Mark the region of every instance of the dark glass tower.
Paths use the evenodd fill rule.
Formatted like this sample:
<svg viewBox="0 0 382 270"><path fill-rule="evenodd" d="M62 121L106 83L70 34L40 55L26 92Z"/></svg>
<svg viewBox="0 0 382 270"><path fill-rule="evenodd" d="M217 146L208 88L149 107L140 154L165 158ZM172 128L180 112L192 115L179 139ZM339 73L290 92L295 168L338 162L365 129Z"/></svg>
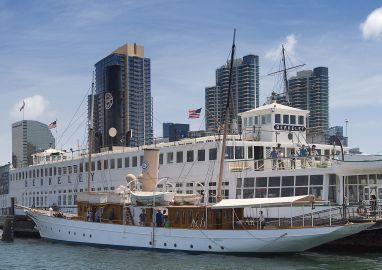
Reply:
<svg viewBox="0 0 382 270"><path fill-rule="evenodd" d="M232 123L236 122L238 130L241 130L241 120L237 118L239 113L250 110L259 106L259 57L255 55L247 55L240 59L235 59L233 67L232 87L231 91L232 95L231 100L232 100L230 114L230 119L231 131L237 128ZM216 70L216 86L205 88L206 130L212 132L216 132L219 130L218 126L224 123L224 114L227 98L229 79L229 63Z"/></svg>
<svg viewBox="0 0 382 270"><path fill-rule="evenodd" d="M153 139L152 114L151 81L151 76L150 59L144 57L144 47L136 44L125 44L106 57L95 64L96 74L96 87L94 117L95 145L97 150L103 147L120 146L139 146L152 143ZM112 131L116 131L115 137ZM89 113L90 111L90 101L89 103Z"/></svg>

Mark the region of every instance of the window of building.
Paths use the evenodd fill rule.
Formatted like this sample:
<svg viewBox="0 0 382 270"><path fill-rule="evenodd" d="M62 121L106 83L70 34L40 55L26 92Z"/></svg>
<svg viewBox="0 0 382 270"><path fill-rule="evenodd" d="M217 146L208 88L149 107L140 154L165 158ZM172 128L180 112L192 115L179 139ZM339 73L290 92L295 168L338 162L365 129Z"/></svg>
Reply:
<svg viewBox="0 0 382 270"><path fill-rule="evenodd" d="M176 162L179 163L183 163L183 151L178 151L176 154Z"/></svg>

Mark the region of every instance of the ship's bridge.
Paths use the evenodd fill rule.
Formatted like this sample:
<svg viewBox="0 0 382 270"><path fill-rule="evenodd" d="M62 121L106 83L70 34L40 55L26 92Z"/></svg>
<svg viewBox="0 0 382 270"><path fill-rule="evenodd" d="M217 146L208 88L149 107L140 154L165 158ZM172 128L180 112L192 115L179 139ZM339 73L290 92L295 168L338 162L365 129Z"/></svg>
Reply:
<svg viewBox="0 0 382 270"><path fill-rule="evenodd" d="M36 165L49 163L54 162L67 160L68 158L68 154L67 152L51 148L41 152L37 153L32 155L33 161L33 165Z"/></svg>
<svg viewBox="0 0 382 270"><path fill-rule="evenodd" d="M306 121L309 111L295 108L277 103L274 101L271 103L248 111L238 114L242 118L243 128L243 135L246 140L251 140L284 143L298 143L306 141Z"/></svg>

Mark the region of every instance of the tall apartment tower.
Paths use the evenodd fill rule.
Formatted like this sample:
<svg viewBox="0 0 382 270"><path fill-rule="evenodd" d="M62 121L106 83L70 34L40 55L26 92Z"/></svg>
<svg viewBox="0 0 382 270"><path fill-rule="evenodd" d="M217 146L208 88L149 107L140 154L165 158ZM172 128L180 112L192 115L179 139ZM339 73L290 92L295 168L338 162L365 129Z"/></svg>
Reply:
<svg viewBox="0 0 382 270"><path fill-rule="evenodd" d="M231 131L241 130L241 119L238 119L238 113L250 110L259 106L259 57L256 55L247 55L240 59L235 59L233 65L233 72L231 88L231 100L230 121ZM220 127L224 122L224 114L227 100L229 81L229 76L230 62L216 70L216 86L208 87L205 88L205 101L206 115L205 113L206 130L210 132L218 132Z"/></svg>
<svg viewBox="0 0 382 270"><path fill-rule="evenodd" d="M96 89L94 99L94 122L95 139L94 143L97 151L104 147L119 146L139 146L152 143L153 139L152 110L151 83L151 76L150 59L144 57L144 46L133 44L125 44L95 64L96 84ZM89 97L88 110L90 114L91 97Z"/></svg>
<svg viewBox="0 0 382 270"><path fill-rule="evenodd" d="M47 149L55 147L55 140L50 130L46 124L37 121L29 120L24 120L12 124L12 164L14 168L18 168L25 167L33 164L32 154L43 151Z"/></svg>
<svg viewBox="0 0 382 270"><path fill-rule="evenodd" d="M328 67L317 67L312 70L306 70L297 72L297 75L289 79L289 97L290 105L293 107L310 111L307 123L307 142L323 142L325 133L326 133L329 127L329 84Z"/></svg>

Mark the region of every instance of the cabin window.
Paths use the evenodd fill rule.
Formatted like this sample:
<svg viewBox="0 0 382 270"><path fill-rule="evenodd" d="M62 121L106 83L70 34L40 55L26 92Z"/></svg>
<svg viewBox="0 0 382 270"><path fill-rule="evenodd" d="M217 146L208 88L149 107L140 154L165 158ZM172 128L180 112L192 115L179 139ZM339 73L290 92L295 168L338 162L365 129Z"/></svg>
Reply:
<svg viewBox="0 0 382 270"><path fill-rule="evenodd" d="M80 171L82 174L83 170L83 163L81 161L80 166ZM60 168L59 167L59 169L60 169ZM59 174L60 176L60 173Z"/></svg>
<svg viewBox="0 0 382 270"><path fill-rule="evenodd" d="M68 174L72 174L72 167L70 166L68 166ZM51 176L50 172L49 175Z"/></svg>
<svg viewBox="0 0 382 270"><path fill-rule="evenodd" d="M53 173L55 177L57 173L57 168L55 166L53 170ZM77 166L75 166L76 167L76 170L77 170ZM37 171L37 172L39 172ZM76 172L77 172L77 171Z"/></svg>
<svg viewBox="0 0 382 270"><path fill-rule="evenodd" d="M283 124L289 124L289 115L283 115Z"/></svg>
<svg viewBox="0 0 382 270"><path fill-rule="evenodd" d="M253 148L254 147L250 146L248 148L248 159L252 159L253 157Z"/></svg>
<svg viewBox="0 0 382 270"><path fill-rule="evenodd" d="M95 161L92 161L91 164L91 170L94 171L95 171Z"/></svg>
<svg viewBox="0 0 382 270"><path fill-rule="evenodd" d="M310 185L323 185L323 175L311 175L310 178Z"/></svg>
<svg viewBox="0 0 382 270"><path fill-rule="evenodd" d="M61 175L62 173L62 168L60 167L58 167L58 175ZM42 175L41 174L41 176L42 176Z"/></svg>
<svg viewBox="0 0 382 270"><path fill-rule="evenodd" d="M236 146L235 149L235 159L244 159L244 147L242 146Z"/></svg>
<svg viewBox="0 0 382 270"><path fill-rule="evenodd" d="M130 166L129 163L130 159L129 161L129 157L125 157L125 168L128 168Z"/></svg>
<svg viewBox="0 0 382 270"><path fill-rule="evenodd" d="M283 176L282 179L282 186L285 187L294 186L294 176Z"/></svg>
<svg viewBox="0 0 382 270"><path fill-rule="evenodd" d="M298 124L300 125L304 125L304 116L298 116Z"/></svg>
<svg viewBox="0 0 382 270"><path fill-rule="evenodd" d="M244 117L244 127L247 127L248 125L248 120L247 122L248 118L246 117Z"/></svg>
<svg viewBox="0 0 382 270"><path fill-rule="evenodd" d="M49 180L48 184L51 185L52 185L52 179L50 177ZM41 178L41 180L42 180L42 179Z"/></svg>
<svg viewBox="0 0 382 270"><path fill-rule="evenodd" d="M267 178L265 177L260 177L256 178L256 187L267 187Z"/></svg>
<svg viewBox="0 0 382 270"><path fill-rule="evenodd" d="M67 173L67 167L62 167L63 171L63 175L66 175Z"/></svg>
<svg viewBox="0 0 382 270"><path fill-rule="evenodd" d="M37 169L36 172L37 173L37 177L39 177L39 169Z"/></svg>
<svg viewBox="0 0 382 270"><path fill-rule="evenodd" d="M262 115L261 118L261 124L264 125L266 124L266 119L265 115Z"/></svg>
<svg viewBox="0 0 382 270"><path fill-rule="evenodd" d="M122 168L122 158L118 158L117 161L117 168Z"/></svg>
<svg viewBox="0 0 382 270"><path fill-rule="evenodd" d="M338 179L337 175L333 174L330 174L329 177L328 198L328 200L332 202L337 202L337 187Z"/></svg>
<svg viewBox="0 0 382 270"><path fill-rule="evenodd" d="M247 188L251 188L253 189L255 185L255 179L253 178L244 178L244 187Z"/></svg>
<svg viewBox="0 0 382 270"><path fill-rule="evenodd" d="M63 201L63 205L66 205L66 195L63 195L62 197Z"/></svg>
<svg viewBox="0 0 382 270"><path fill-rule="evenodd" d="M58 199L57 203L59 207L60 205L61 207L61 197L59 194Z"/></svg>
<svg viewBox="0 0 382 270"><path fill-rule="evenodd" d="M115 159L110 159L110 169L114 169L115 167Z"/></svg>
<svg viewBox="0 0 382 270"><path fill-rule="evenodd" d="M68 195L68 205L72 205L72 195Z"/></svg>
<svg viewBox="0 0 382 270"><path fill-rule="evenodd" d="M52 167L50 167L49 170L49 176L52 176L53 172Z"/></svg>
<svg viewBox="0 0 382 270"><path fill-rule="evenodd" d="M168 152L167 155L167 161L168 165L169 163L173 163L174 159L174 155L173 152Z"/></svg>
<svg viewBox="0 0 382 270"><path fill-rule="evenodd" d="M85 171L88 172L89 170L89 165L87 161L85 164ZM64 169L64 168L63 167L63 169Z"/></svg>
<svg viewBox="0 0 382 270"><path fill-rule="evenodd" d="M269 177L269 187L280 187L280 177Z"/></svg>
<svg viewBox="0 0 382 270"><path fill-rule="evenodd" d="M103 161L99 160L97 162L97 170L102 170L102 162Z"/></svg>
<svg viewBox="0 0 382 270"><path fill-rule="evenodd" d="M285 197L294 196L294 188L292 187L283 187L281 190L281 197Z"/></svg>
<svg viewBox="0 0 382 270"><path fill-rule="evenodd" d="M251 126L249 127L253 126L253 119L254 118L250 117L248 119L248 126Z"/></svg>
<svg viewBox="0 0 382 270"><path fill-rule="evenodd" d="M308 186L308 176L306 175L299 175L301 176L296 176L296 186ZM301 194L304 195L308 195L306 194Z"/></svg>
<svg viewBox="0 0 382 270"><path fill-rule="evenodd" d="M209 160L217 160L217 148L212 148L210 149L209 150Z"/></svg>
<svg viewBox="0 0 382 270"><path fill-rule="evenodd" d="M241 188L242 186L242 178L237 178L237 180L236 184L237 188Z"/></svg>
<svg viewBox="0 0 382 270"><path fill-rule="evenodd" d="M176 162L179 163L183 163L183 151L178 151L176 154Z"/></svg>
<svg viewBox="0 0 382 270"><path fill-rule="evenodd" d="M137 156L133 156L135 157L132 157L132 167L137 167Z"/></svg>
<svg viewBox="0 0 382 270"><path fill-rule="evenodd" d="M308 195L308 187L296 187L295 190L295 196Z"/></svg>
<svg viewBox="0 0 382 270"><path fill-rule="evenodd" d="M290 115L290 124L296 124L296 115Z"/></svg>
<svg viewBox="0 0 382 270"><path fill-rule="evenodd" d="M162 166L163 162L163 154L162 152L159 156L159 164L161 164Z"/></svg>
<svg viewBox="0 0 382 270"><path fill-rule="evenodd" d="M205 161L205 150L204 149L200 149L199 151L198 149L198 161Z"/></svg>
<svg viewBox="0 0 382 270"><path fill-rule="evenodd" d="M45 168L45 176L48 176L48 168Z"/></svg>
<svg viewBox="0 0 382 270"><path fill-rule="evenodd" d="M275 123L279 123L280 125L281 121L281 115L279 114L275 114Z"/></svg>
<svg viewBox="0 0 382 270"><path fill-rule="evenodd" d="M142 154L140 157L140 166L142 166L144 157Z"/></svg>
<svg viewBox="0 0 382 270"><path fill-rule="evenodd" d="M194 151L193 150L189 150L188 152L187 150L187 162L193 162L194 160Z"/></svg>
<svg viewBox="0 0 382 270"><path fill-rule="evenodd" d="M259 117L258 116L254 116L254 125L259 125Z"/></svg>
<svg viewBox="0 0 382 270"><path fill-rule="evenodd" d="M269 198L276 197L280 197L280 188L269 188L268 191L268 196Z"/></svg>
<svg viewBox="0 0 382 270"><path fill-rule="evenodd" d="M108 160L104 160L104 170L108 169Z"/></svg>
<svg viewBox="0 0 382 270"><path fill-rule="evenodd" d="M234 147L232 146L226 146L226 150L225 157L227 159L234 159Z"/></svg>
<svg viewBox="0 0 382 270"><path fill-rule="evenodd" d="M36 177L35 173L36 174L34 169L33 171L33 177Z"/></svg>

